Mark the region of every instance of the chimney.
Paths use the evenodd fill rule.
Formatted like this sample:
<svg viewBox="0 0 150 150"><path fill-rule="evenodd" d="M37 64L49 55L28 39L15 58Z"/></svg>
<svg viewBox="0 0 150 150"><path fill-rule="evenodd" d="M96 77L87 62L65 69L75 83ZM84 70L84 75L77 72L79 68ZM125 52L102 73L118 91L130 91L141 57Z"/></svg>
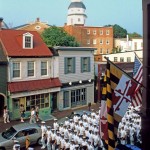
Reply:
<svg viewBox="0 0 150 150"><path fill-rule="evenodd" d="M2 29L2 25L3 19L4 18L0 17L0 31Z"/></svg>
<svg viewBox="0 0 150 150"><path fill-rule="evenodd" d="M38 17L36 20L36 22L40 22L40 18Z"/></svg>

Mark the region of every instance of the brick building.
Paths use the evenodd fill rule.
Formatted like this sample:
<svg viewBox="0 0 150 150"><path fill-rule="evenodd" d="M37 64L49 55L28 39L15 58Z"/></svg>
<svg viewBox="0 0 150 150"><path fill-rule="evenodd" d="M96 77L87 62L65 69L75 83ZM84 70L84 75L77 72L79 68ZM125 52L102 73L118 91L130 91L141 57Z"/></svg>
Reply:
<svg viewBox="0 0 150 150"><path fill-rule="evenodd" d="M97 48L97 51L95 51L95 61L101 61L101 54L108 54L112 52L113 46L113 28L111 27L103 27L85 26L80 26L74 25L76 26L70 25L65 25L64 28L65 31L76 38L76 39L80 44L80 46L89 47L93 47Z"/></svg>
<svg viewBox="0 0 150 150"><path fill-rule="evenodd" d="M19 30L34 31L36 31L41 34L44 30L45 29L50 27L51 26L47 23L49 22L44 22L40 21L40 18L36 18L36 20L22 25L16 27L13 29Z"/></svg>
<svg viewBox="0 0 150 150"><path fill-rule="evenodd" d="M108 54L112 52L113 46L113 29L112 27L108 27L90 26L85 26L86 19L87 17L85 13L86 9L85 5L83 4L82 0L71 0L71 2L68 8L68 11L67 22L64 27L64 30L68 33L76 38L76 39L80 44L80 46L90 47L94 47L97 48L97 51L95 51L95 61L100 61L101 59L101 54Z"/></svg>

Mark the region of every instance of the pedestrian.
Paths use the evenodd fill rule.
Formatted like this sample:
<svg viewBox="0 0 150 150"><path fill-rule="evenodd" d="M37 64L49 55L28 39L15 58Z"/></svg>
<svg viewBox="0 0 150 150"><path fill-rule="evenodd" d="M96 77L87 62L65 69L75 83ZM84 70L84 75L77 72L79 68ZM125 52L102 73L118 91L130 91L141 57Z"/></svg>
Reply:
<svg viewBox="0 0 150 150"><path fill-rule="evenodd" d="M36 121L39 121L39 108L37 104L35 108L36 116Z"/></svg>
<svg viewBox="0 0 150 150"><path fill-rule="evenodd" d="M25 142L26 146L26 150L28 150L28 149L30 145L30 141L29 134L30 133L26 132L26 138Z"/></svg>
<svg viewBox="0 0 150 150"><path fill-rule="evenodd" d="M3 115L4 119L4 123L9 123L10 122L9 119L9 109L8 111L7 106L4 106Z"/></svg>
<svg viewBox="0 0 150 150"><path fill-rule="evenodd" d="M34 107L32 107L31 112L30 121L29 122L30 124L35 123L36 123L36 116Z"/></svg>
<svg viewBox="0 0 150 150"><path fill-rule="evenodd" d="M41 128L42 133L41 138L42 136L41 141L42 145L41 149L45 149L46 148L46 144L47 134L47 129L44 121L40 122L42 123Z"/></svg>
<svg viewBox="0 0 150 150"><path fill-rule="evenodd" d="M21 118L20 116L21 122L24 122L25 112L24 105L22 103L20 106L20 112Z"/></svg>

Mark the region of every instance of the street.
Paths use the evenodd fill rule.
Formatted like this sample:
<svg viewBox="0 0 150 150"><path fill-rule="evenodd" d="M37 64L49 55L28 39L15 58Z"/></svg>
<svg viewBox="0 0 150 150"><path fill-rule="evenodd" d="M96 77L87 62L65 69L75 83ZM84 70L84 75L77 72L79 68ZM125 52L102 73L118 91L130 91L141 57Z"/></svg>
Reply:
<svg viewBox="0 0 150 150"><path fill-rule="evenodd" d="M83 106L85 107L75 108L77 109L72 109L61 111L53 112L52 115L59 120L60 119L65 117L69 115L69 113L70 115L72 111L77 110L88 110L88 106ZM0 118L0 132L2 132L8 128L14 125L21 123L20 120L10 121L12 122L4 124L3 122L3 118ZM95 103L97 104L93 104L91 107L91 109L95 109L93 110L95 111L99 110L100 103ZM46 123L47 126L52 126L53 124L53 120L47 120ZM35 145L30 146L33 147L34 147L35 150L41 150L41 146ZM25 119L25 122L29 122L28 118L26 121ZM41 124L41 121L37 122L40 124Z"/></svg>

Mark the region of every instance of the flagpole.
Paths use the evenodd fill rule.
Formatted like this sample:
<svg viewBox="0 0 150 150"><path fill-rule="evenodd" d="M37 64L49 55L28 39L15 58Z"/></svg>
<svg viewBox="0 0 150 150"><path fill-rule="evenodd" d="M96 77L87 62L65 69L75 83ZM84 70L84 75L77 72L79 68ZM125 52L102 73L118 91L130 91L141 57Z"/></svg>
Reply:
<svg viewBox="0 0 150 150"><path fill-rule="evenodd" d="M105 56L104 58L110 63L119 69L131 79L136 83L140 85L144 88L146 89L146 87L142 84L140 83L128 74L118 66L112 62Z"/></svg>

